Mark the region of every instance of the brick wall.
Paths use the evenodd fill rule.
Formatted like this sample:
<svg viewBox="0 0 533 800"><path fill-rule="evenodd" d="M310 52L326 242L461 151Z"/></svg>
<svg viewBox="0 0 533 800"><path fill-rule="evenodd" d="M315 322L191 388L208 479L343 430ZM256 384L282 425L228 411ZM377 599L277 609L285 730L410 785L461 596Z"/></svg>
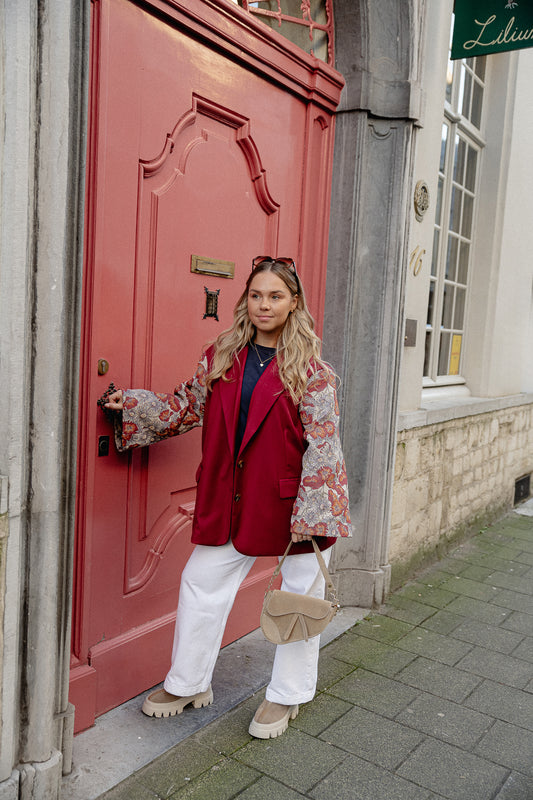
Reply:
<svg viewBox="0 0 533 800"><path fill-rule="evenodd" d="M402 430L398 433L391 523L390 556L393 572L393 584L397 585L411 572L454 539L478 526L486 525L513 505L515 479L533 471L533 403Z"/></svg>

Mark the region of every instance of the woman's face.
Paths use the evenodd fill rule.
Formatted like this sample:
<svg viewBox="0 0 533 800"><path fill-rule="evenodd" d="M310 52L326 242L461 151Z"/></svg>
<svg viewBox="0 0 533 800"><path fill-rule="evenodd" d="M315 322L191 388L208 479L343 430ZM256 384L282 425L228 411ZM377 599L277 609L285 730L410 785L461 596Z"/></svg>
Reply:
<svg viewBox="0 0 533 800"><path fill-rule="evenodd" d="M297 296L292 295L289 289L282 279L273 272L267 271L258 274L253 278L248 291L248 313L251 321L256 328L256 343L263 346L275 347L279 336L284 326L289 314L297 306Z"/></svg>

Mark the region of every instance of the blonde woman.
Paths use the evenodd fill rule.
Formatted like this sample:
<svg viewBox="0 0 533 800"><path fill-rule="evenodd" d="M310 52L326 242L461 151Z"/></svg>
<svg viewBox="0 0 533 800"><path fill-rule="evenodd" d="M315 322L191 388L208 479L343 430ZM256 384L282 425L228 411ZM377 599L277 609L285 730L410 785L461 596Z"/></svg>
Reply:
<svg viewBox="0 0 533 800"><path fill-rule="evenodd" d="M119 391L110 396L107 407L122 414L116 418L116 442L119 450L146 445L203 425L202 460L197 473L198 488L191 540L196 546L182 574L171 667L162 688L147 696L142 712L159 718L180 713L189 703L198 708L212 703L211 679L227 619L239 587L257 556L282 556L291 538L294 543L282 569L283 590L323 597L324 583L310 540L315 536L327 564L335 538L351 535L346 473L338 432L338 410L334 373L320 358L320 344L292 258L257 257L234 313L234 322L203 355L193 378L177 387L172 395L139 390ZM251 735L265 739L281 735L298 713L298 705L312 700L316 690L319 636L303 641L277 645L270 684L249 728Z"/></svg>

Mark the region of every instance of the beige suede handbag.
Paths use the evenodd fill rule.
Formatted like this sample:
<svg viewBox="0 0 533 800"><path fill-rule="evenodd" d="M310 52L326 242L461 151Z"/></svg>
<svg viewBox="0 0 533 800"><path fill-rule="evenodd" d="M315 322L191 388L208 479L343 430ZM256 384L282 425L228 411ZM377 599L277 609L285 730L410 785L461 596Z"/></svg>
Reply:
<svg viewBox="0 0 533 800"><path fill-rule="evenodd" d="M313 538L313 545L331 600L318 598L271 588L272 584L279 573L292 545L291 541L278 565L274 571L265 595L260 621L262 631L267 639L276 644L283 644L303 640L307 640L321 633L333 618L340 607L332 581L319 548Z"/></svg>

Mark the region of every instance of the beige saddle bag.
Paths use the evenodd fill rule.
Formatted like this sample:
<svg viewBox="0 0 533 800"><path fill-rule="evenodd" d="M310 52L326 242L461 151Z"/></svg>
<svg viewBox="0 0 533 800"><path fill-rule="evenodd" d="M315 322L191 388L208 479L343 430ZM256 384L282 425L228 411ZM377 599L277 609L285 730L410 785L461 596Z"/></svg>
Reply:
<svg viewBox="0 0 533 800"><path fill-rule="evenodd" d="M334 617L340 606L337 599L332 581L319 548L312 538L314 550L326 582L327 589L332 600L318 598L271 588L275 579L279 574L285 559L289 552L292 542L290 542L282 558L274 571L265 595L260 621L262 631L267 639L276 644L282 644L309 639L320 634Z"/></svg>

